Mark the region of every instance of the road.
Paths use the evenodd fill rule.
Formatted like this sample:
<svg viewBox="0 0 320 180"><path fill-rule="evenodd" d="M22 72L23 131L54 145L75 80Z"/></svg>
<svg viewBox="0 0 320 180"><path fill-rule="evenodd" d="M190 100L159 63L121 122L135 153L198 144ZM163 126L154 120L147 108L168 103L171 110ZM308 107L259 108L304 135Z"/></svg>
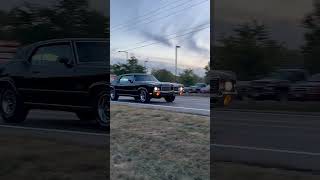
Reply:
<svg viewBox="0 0 320 180"><path fill-rule="evenodd" d="M111 103L119 104L123 104L128 105L139 108L143 107L145 108L162 109L166 110L171 111L186 113L201 115L208 116L210 115L210 98L208 97L185 96L177 96L174 102L172 103L167 103L163 98L161 99L151 99L151 103L145 104L137 103L133 98L129 97L121 97L120 96L119 101L113 102Z"/></svg>
<svg viewBox="0 0 320 180"><path fill-rule="evenodd" d="M213 132L213 144L211 144L212 152L212 157L217 161L228 161L249 163L272 167L285 168L304 170L320 171L320 113L307 114L301 115L297 113L261 113L257 112L221 111L216 110L212 112L211 125Z"/></svg>
<svg viewBox="0 0 320 180"><path fill-rule="evenodd" d="M59 139L64 140L68 142L72 141L73 142L81 143L85 145L93 145L104 146L109 143L108 138L108 132L100 129L97 126L94 122L83 122L79 121L75 114L66 112L46 111L34 110L28 115L27 120L22 123L12 125L5 123L0 119L0 135L31 136L45 138Z"/></svg>

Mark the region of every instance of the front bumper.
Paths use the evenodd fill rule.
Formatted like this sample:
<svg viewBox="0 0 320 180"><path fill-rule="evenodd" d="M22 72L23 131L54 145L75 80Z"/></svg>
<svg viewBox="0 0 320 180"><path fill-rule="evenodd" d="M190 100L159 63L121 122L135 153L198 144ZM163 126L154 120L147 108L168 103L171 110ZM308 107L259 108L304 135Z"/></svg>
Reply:
<svg viewBox="0 0 320 180"><path fill-rule="evenodd" d="M151 95L151 96L155 98L158 98L170 96L182 96L183 94L183 92L179 91L155 91L149 94Z"/></svg>

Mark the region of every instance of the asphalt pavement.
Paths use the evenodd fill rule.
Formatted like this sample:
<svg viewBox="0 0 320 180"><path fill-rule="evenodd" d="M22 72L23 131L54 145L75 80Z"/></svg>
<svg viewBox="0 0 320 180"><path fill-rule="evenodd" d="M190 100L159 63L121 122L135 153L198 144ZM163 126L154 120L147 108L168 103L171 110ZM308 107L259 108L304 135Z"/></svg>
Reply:
<svg viewBox="0 0 320 180"><path fill-rule="evenodd" d="M200 115L209 116L210 114L210 98L208 97L186 96L177 96L174 102L170 103L167 103L163 98L159 99L151 99L151 102L147 104L143 104L135 101L134 98L130 97L120 97L118 101L114 101L110 103L117 104L123 104L131 106L138 108L146 108L159 109L177 112L193 114Z"/></svg>
<svg viewBox="0 0 320 180"><path fill-rule="evenodd" d="M27 118L24 122L15 124L11 124L5 123L0 119L0 134L7 136L11 135L18 136L32 136L36 138L44 138L59 139L68 142L72 141L86 145L92 145L105 146L109 143L108 138L110 133L101 129L92 121L80 121L74 113L54 111L34 110L29 113Z"/></svg>
<svg viewBox="0 0 320 180"><path fill-rule="evenodd" d="M211 144L213 158L217 161L223 161L240 162L276 168L284 168L304 170L320 171L320 146L319 142L320 136L320 113L307 114L289 113L256 112L252 111L248 112L242 111L219 111L217 110L212 112L211 123L211 127L213 131L213 144Z"/></svg>

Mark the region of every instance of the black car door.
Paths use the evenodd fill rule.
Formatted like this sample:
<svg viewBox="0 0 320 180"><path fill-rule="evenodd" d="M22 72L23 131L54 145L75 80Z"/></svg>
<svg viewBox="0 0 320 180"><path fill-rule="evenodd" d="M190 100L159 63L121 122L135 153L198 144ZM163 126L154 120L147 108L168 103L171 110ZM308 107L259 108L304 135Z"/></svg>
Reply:
<svg viewBox="0 0 320 180"><path fill-rule="evenodd" d="M43 45L35 49L30 59L31 66L30 70L32 74L32 78L30 88L26 91L29 91L29 95L32 95L28 99L30 103L53 104L60 105L65 104L69 104L70 100L73 95L73 85L72 80L74 75L73 71L74 71L72 64L74 64L74 59L72 47L70 42L61 42L57 43L52 43ZM69 62L63 63L59 60L64 59ZM65 65L69 64L70 66Z"/></svg>

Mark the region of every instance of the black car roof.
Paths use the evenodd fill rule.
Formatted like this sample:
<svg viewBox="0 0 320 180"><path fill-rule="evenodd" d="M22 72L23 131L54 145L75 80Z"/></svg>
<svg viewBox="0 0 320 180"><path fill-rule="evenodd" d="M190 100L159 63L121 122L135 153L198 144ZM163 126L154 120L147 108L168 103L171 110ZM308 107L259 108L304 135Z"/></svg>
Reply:
<svg viewBox="0 0 320 180"><path fill-rule="evenodd" d="M127 74L119 75L121 76L127 76L140 75L150 75L152 74L139 73L131 73Z"/></svg>
<svg viewBox="0 0 320 180"><path fill-rule="evenodd" d="M43 45L41 44L56 43L63 42L80 41L102 41L106 42L110 40L106 38L65 38L63 39L53 39L42 41L37 42L27 45L23 46L19 48L18 48L17 52L15 56L15 59L20 59L31 52L28 51L30 51L36 46Z"/></svg>

